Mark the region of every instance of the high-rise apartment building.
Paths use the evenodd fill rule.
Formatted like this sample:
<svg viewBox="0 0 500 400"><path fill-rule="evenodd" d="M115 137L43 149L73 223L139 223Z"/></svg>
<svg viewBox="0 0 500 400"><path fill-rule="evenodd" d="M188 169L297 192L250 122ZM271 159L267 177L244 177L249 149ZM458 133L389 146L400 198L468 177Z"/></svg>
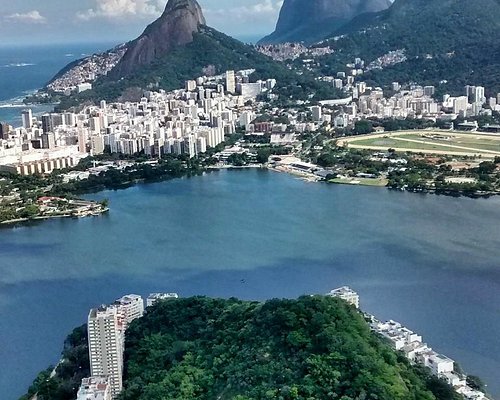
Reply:
<svg viewBox="0 0 500 400"><path fill-rule="evenodd" d="M6 138L10 130L10 125L6 123L2 122L0 122L0 139L2 139Z"/></svg>
<svg viewBox="0 0 500 400"><path fill-rule="evenodd" d="M317 122L321 121L322 117L322 108L319 106L313 106L311 109L312 113L313 121Z"/></svg>
<svg viewBox="0 0 500 400"><path fill-rule="evenodd" d="M55 141L55 137L54 133L50 132L44 132L41 136L42 148L45 149L52 149L54 148L56 144Z"/></svg>
<svg viewBox="0 0 500 400"><path fill-rule="evenodd" d="M473 102L476 103L484 104L486 101L485 92L485 88L480 86L476 86L474 89L474 93L473 95L474 97Z"/></svg>
<svg viewBox="0 0 500 400"><path fill-rule="evenodd" d="M46 133L51 132L53 128L52 121L50 114L45 114L41 116L42 122L42 128L44 133Z"/></svg>
<svg viewBox="0 0 500 400"><path fill-rule="evenodd" d="M113 306L90 310L88 318L88 332L89 354L91 370L91 375L109 377L112 398L115 398L122 390L123 355L124 333L122 316L118 308Z"/></svg>
<svg viewBox="0 0 500 400"><path fill-rule="evenodd" d="M226 74L226 91L232 94L234 94L236 91L236 81L235 72L233 71L227 71Z"/></svg>
<svg viewBox="0 0 500 400"><path fill-rule="evenodd" d="M31 129L33 125L33 117L31 108L26 110L22 111L21 115L22 117L22 124L23 128L27 129Z"/></svg>

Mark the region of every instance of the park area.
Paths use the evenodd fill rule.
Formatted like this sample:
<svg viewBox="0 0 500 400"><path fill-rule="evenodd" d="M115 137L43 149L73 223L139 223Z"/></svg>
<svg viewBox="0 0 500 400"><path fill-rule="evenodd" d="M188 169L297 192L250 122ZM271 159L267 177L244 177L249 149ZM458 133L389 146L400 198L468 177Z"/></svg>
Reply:
<svg viewBox="0 0 500 400"><path fill-rule="evenodd" d="M474 132L439 131L433 130L425 130L421 131L410 131L390 132L345 138L338 141L337 146L359 149L368 149L386 151L389 149L393 149L398 152L407 152L433 154L473 156L480 156L484 158L494 158L500 155L500 135L487 134Z"/></svg>

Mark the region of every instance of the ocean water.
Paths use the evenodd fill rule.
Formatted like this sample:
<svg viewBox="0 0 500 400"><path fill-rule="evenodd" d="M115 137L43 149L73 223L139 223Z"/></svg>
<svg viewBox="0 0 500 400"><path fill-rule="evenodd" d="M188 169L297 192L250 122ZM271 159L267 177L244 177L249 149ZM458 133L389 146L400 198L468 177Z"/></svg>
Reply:
<svg viewBox="0 0 500 400"><path fill-rule="evenodd" d="M122 191L99 193L89 198L110 200L111 212L105 216L87 219L52 221L0 231L0 389L1 400L14 400L25 390L38 371L57 362L64 338L74 327L84 323L90 307L109 302L126 293L146 294L158 291L179 292L181 296L203 295L249 299L296 297L304 294L323 293L342 285L349 285L359 292L363 309L385 319L396 319L422 334L433 348L459 361L465 370L482 377L493 394L500 396L500 250L500 198L477 200L410 194L374 188L310 184L283 174L256 170L214 172L203 176L135 187Z"/></svg>
<svg viewBox="0 0 500 400"><path fill-rule="evenodd" d="M20 126L21 122L20 112L27 107L21 103L25 97L43 86L61 69L70 62L96 52L103 51L113 47L117 43L99 43L97 44L74 44L43 46L34 47L30 46L20 47L0 47L0 121L9 123L14 126ZM53 106L45 105L31 107L36 115L52 110Z"/></svg>

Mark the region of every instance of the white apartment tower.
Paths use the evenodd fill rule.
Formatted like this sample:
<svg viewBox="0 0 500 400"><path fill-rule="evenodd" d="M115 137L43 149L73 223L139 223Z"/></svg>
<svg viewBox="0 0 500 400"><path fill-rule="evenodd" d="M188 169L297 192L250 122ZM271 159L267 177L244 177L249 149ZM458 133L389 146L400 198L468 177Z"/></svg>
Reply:
<svg viewBox="0 0 500 400"><path fill-rule="evenodd" d="M31 129L33 126L33 121L32 123L33 117L32 111L31 109L27 109L27 110L22 111L22 122L23 128L27 129Z"/></svg>
<svg viewBox="0 0 500 400"><path fill-rule="evenodd" d="M89 314L88 319L88 331L89 353L91 372L91 376L101 376L109 378L112 399L118 396L122 389L123 355L124 332L121 317L117 307L105 307L98 309L92 309Z"/></svg>
<svg viewBox="0 0 500 400"><path fill-rule="evenodd" d="M320 122L322 118L322 108L319 106L314 106L311 108L313 120L316 122Z"/></svg>
<svg viewBox="0 0 500 400"><path fill-rule="evenodd" d="M232 94L234 94L236 91L236 83L235 72L231 70L226 72L226 91Z"/></svg>

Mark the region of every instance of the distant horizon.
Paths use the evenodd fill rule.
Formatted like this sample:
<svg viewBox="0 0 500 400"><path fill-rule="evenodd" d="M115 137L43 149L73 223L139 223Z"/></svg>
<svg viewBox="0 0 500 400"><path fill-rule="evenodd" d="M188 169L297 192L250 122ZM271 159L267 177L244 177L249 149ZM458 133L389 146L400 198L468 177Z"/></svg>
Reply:
<svg viewBox="0 0 500 400"><path fill-rule="evenodd" d="M89 43L122 43L132 40L140 35L146 27L160 16L168 0L126 0L119 2L108 0L82 0L77 3L64 0L46 0L41 8L39 0L19 0L4 5L0 19L0 35L2 39L0 47L29 46ZM208 25L228 35L243 41L260 39L274 31L283 0L198 0L203 10Z"/></svg>
<svg viewBox="0 0 500 400"><path fill-rule="evenodd" d="M57 41L39 42L33 43L23 42L19 43L11 42L4 42L0 43L0 49L29 48L68 46L89 45L95 44L98 45L108 45L112 47L122 44L124 44L135 39L135 36L134 38L113 40L112 39L104 40L85 40ZM232 35L222 32L225 34L244 43L255 44L269 33L255 34Z"/></svg>

